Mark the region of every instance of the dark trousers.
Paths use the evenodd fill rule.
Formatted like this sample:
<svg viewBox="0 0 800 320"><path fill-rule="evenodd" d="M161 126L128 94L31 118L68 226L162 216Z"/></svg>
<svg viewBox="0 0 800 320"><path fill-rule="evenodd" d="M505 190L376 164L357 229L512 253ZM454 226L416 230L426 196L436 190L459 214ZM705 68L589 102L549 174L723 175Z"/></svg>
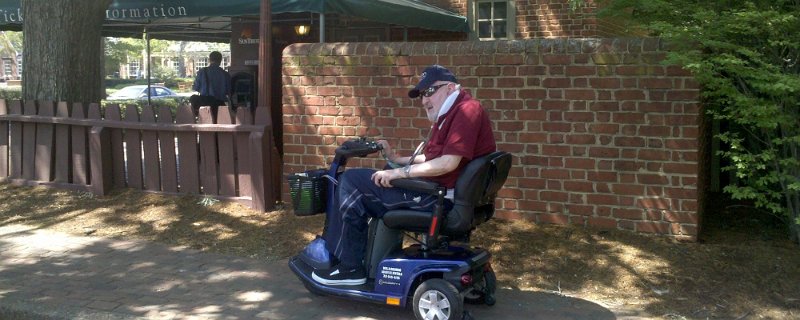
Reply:
<svg viewBox="0 0 800 320"><path fill-rule="evenodd" d="M389 210L404 208L423 211L432 211L438 197L431 195L398 188L386 188L375 185L370 176L376 171L372 169L356 168L347 170L340 175L336 196L336 209L339 213L332 215L337 219L329 219L324 236L328 250L345 266L355 266L363 264L367 239L368 218L380 218Z"/></svg>

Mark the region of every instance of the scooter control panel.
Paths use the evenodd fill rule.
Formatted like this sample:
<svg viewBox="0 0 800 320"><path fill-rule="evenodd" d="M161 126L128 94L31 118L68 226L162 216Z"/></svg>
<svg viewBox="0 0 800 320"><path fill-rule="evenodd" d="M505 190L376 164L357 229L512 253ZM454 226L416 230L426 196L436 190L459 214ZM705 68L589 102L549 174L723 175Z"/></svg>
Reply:
<svg viewBox="0 0 800 320"><path fill-rule="evenodd" d="M345 142L339 147L336 150L336 155L340 155L346 157L363 157L376 152L382 150L382 146L372 139L363 136L358 138L349 140Z"/></svg>

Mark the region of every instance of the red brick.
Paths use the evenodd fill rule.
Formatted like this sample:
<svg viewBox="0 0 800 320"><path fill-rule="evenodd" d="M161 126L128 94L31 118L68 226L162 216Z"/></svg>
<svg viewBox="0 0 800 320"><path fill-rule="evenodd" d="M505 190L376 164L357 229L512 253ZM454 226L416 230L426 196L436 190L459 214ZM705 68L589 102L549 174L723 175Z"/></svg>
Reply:
<svg viewBox="0 0 800 320"><path fill-rule="evenodd" d="M595 144L596 140L595 142L596 136L594 135L567 135L566 137L566 141L568 144L577 145L584 145Z"/></svg>
<svg viewBox="0 0 800 320"><path fill-rule="evenodd" d="M680 210L685 211L694 212L696 213L698 209L698 201L694 200L680 200Z"/></svg>
<svg viewBox="0 0 800 320"><path fill-rule="evenodd" d="M555 55L546 54L542 55L542 63L546 65L570 65L572 62L572 55Z"/></svg>
<svg viewBox="0 0 800 320"><path fill-rule="evenodd" d="M564 98L568 100L589 100L593 101L596 100L596 92L593 90L570 89L569 89L564 91Z"/></svg>
<svg viewBox="0 0 800 320"><path fill-rule="evenodd" d="M612 210L612 214L614 218L630 220L644 220L644 211L640 209L630 209L616 208Z"/></svg>
<svg viewBox="0 0 800 320"><path fill-rule="evenodd" d="M660 175L656 174L637 174L637 180L640 184L651 185L665 185L669 184L669 179L665 176Z"/></svg>
<svg viewBox="0 0 800 320"><path fill-rule="evenodd" d="M525 211L540 212L545 212L547 208L546 202L540 201L521 200L520 202L519 200L519 207L520 209Z"/></svg>
<svg viewBox="0 0 800 320"><path fill-rule="evenodd" d="M543 99L547 97L547 90L543 89L522 89L517 93L519 93L519 97L523 99Z"/></svg>
<svg viewBox="0 0 800 320"><path fill-rule="evenodd" d="M697 189L671 188L664 188L664 192L665 196L670 198L685 199L697 199Z"/></svg>
<svg viewBox="0 0 800 320"><path fill-rule="evenodd" d="M645 194L645 187L640 185L624 184L613 184L612 189L615 194L622 195L638 195L640 196Z"/></svg>
<svg viewBox="0 0 800 320"><path fill-rule="evenodd" d="M543 80L542 86L546 88L570 88L571 86L571 79L569 78L547 78Z"/></svg>
<svg viewBox="0 0 800 320"><path fill-rule="evenodd" d="M649 233L662 234L670 234L671 227L669 223L659 222L636 222L636 231L639 232Z"/></svg>
<svg viewBox="0 0 800 320"><path fill-rule="evenodd" d="M665 173L689 174L697 174L699 169L698 164L686 163L664 163L663 169Z"/></svg>
<svg viewBox="0 0 800 320"><path fill-rule="evenodd" d="M588 225L598 228L603 229L612 230L617 228L617 220L615 219L599 217L590 217L588 220Z"/></svg>
<svg viewBox="0 0 800 320"><path fill-rule="evenodd" d="M587 204L603 206L601 205L613 206L617 206L619 203L618 199L619 197L615 195L601 194L588 194L586 197Z"/></svg>
<svg viewBox="0 0 800 320"><path fill-rule="evenodd" d="M595 133L598 134L615 134L619 132L620 128L621 127L617 124L591 124L589 127L589 132Z"/></svg>
<svg viewBox="0 0 800 320"><path fill-rule="evenodd" d="M664 150L651 150L646 149L642 150L639 150L637 158L643 160L667 161L670 160L670 156L671 152Z"/></svg>
<svg viewBox="0 0 800 320"><path fill-rule="evenodd" d="M514 55L496 55L494 56L495 60L495 64L500 65L519 65L524 63L524 56L516 54L512 54Z"/></svg>
<svg viewBox="0 0 800 320"><path fill-rule="evenodd" d="M680 223L685 224L698 224L699 220L698 216L696 212L681 212L667 211L665 214L664 220L668 222Z"/></svg>
<svg viewBox="0 0 800 320"><path fill-rule="evenodd" d="M570 132L572 128L571 124L569 123L561 123L547 122L542 124L542 129L546 132ZM556 121L558 120L550 119L550 121ZM552 112L551 115L553 115Z"/></svg>
<svg viewBox="0 0 800 320"><path fill-rule="evenodd" d="M565 160L565 167L567 168L584 169L594 169L596 164L595 160L591 159L581 158L570 158Z"/></svg>
<svg viewBox="0 0 800 320"><path fill-rule="evenodd" d="M568 76L572 77L585 76L596 75L597 73L597 69L596 67L586 66L567 66L566 69L565 74Z"/></svg>
<svg viewBox="0 0 800 320"><path fill-rule="evenodd" d="M645 100L645 95L643 91L637 90L618 90L614 92L615 99L620 100Z"/></svg>
<svg viewBox="0 0 800 320"><path fill-rule="evenodd" d="M547 141L547 134L543 133L537 133L523 132L525 133L520 133L519 142L524 143L542 143Z"/></svg>
<svg viewBox="0 0 800 320"><path fill-rule="evenodd" d="M496 66L487 65L483 65L475 68L475 70L473 74L474 76L483 77L492 77L499 76L501 72L501 68ZM455 58L454 61L455 63Z"/></svg>
<svg viewBox="0 0 800 320"><path fill-rule="evenodd" d="M577 192L586 192L584 193L594 192L594 187L593 183L589 182L581 181L564 181L564 188L566 191Z"/></svg>
<svg viewBox="0 0 800 320"><path fill-rule="evenodd" d="M551 202L558 202L562 203L566 202L569 198L569 194L565 192L543 191L542 191L538 194L540 194L540 199L544 201Z"/></svg>
<svg viewBox="0 0 800 320"><path fill-rule="evenodd" d="M614 78L593 78L589 79L589 83L590 87L600 89L617 89L621 87L621 80Z"/></svg>
<svg viewBox="0 0 800 320"><path fill-rule="evenodd" d="M670 89L674 88L673 79L671 78L647 78L645 79L640 79L639 82L641 88L654 89Z"/></svg>
<svg viewBox="0 0 800 320"><path fill-rule="evenodd" d="M614 144L615 146L624 147L629 147L640 148L645 147L645 139L638 137L616 137L614 140Z"/></svg>
<svg viewBox="0 0 800 320"><path fill-rule="evenodd" d="M500 219L511 220L522 220L524 217L523 213L519 211L511 210L497 210L494 214L495 217Z"/></svg>
<svg viewBox="0 0 800 320"><path fill-rule="evenodd" d="M603 182L617 182L618 174L615 172L607 172L589 171L587 177L588 181Z"/></svg>
<svg viewBox="0 0 800 320"><path fill-rule="evenodd" d="M697 101L699 98L699 91L695 90L671 90L666 92L666 101Z"/></svg>
<svg viewBox="0 0 800 320"><path fill-rule="evenodd" d="M473 55L456 55L452 57L453 66L454 65L480 65L480 61L478 57Z"/></svg>
<svg viewBox="0 0 800 320"><path fill-rule="evenodd" d="M570 148L569 146L557 145L546 145L542 146L541 154L543 155L552 156L570 156L571 154Z"/></svg>
<svg viewBox="0 0 800 320"><path fill-rule="evenodd" d="M698 233L698 229L697 225L693 225L681 224L673 223L671 225L672 235L686 235L691 236L689 241L696 241L696 237Z"/></svg>
<svg viewBox="0 0 800 320"><path fill-rule="evenodd" d="M620 150L615 148L592 147L590 148L589 149L589 157L604 158L619 158Z"/></svg>
<svg viewBox="0 0 800 320"><path fill-rule="evenodd" d="M537 190L544 189L546 186L545 180L543 179L523 178L519 178L518 181L519 187L521 188Z"/></svg>
<svg viewBox="0 0 800 320"><path fill-rule="evenodd" d="M570 179L569 171L568 170L560 169L542 169L541 173L541 177L547 179L558 179L565 180Z"/></svg>
<svg viewBox="0 0 800 320"><path fill-rule="evenodd" d="M661 198L642 198L637 200L637 206L646 209L668 210L672 208L671 207L669 199Z"/></svg>
<svg viewBox="0 0 800 320"><path fill-rule="evenodd" d="M697 150L699 146L698 145L698 141L695 139L668 139L665 141L665 145L667 148L681 150Z"/></svg>
<svg viewBox="0 0 800 320"><path fill-rule="evenodd" d="M569 217L565 215L557 214L537 214L537 222L539 223L552 224L556 224L565 225L569 223Z"/></svg>

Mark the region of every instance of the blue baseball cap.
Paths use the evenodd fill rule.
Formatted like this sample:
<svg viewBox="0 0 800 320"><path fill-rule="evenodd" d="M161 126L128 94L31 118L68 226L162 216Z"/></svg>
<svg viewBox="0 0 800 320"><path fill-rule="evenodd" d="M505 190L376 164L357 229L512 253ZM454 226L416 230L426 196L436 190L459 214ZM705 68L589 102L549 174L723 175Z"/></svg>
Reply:
<svg viewBox="0 0 800 320"><path fill-rule="evenodd" d="M447 81L449 82L458 83L456 78L452 72L440 65L433 65L426 68L420 76L420 81L408 94L410 98L416 98L420 96L420 93L438 81Z"/></svg>

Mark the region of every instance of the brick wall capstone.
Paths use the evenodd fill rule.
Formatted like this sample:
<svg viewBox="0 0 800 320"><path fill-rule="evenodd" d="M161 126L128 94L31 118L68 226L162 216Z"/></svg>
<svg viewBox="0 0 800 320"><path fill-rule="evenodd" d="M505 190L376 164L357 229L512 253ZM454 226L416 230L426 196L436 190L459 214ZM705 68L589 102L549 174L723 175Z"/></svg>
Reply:
<svg viewBox="0 0 800 320"><path fill-rule="evenodd" d="M352 43L295 44L283 51L283 73L284 173L292 173L329 166L337 145L348 139L359 136L387 139L402 152L410 153L419 141L426 136L429 126L420 102L408 99L407 92L423 69L430 64L440 64L451 69L489 113L493 122L498 148L514 154L513 168L506 184L499 194L496 216L507 219L525 219L540 223L568 224L666 235L681 240L695 241L699 230L698 191L700 107L698 85L688 72L679 67L661 64L666 55L665 46L659 38L632 38L628 39L539 39L488 42ZM348 166L383 167L382 158L378 155L350 162ZM284 200L288 201L288 186L284 183Z"/></svg>

